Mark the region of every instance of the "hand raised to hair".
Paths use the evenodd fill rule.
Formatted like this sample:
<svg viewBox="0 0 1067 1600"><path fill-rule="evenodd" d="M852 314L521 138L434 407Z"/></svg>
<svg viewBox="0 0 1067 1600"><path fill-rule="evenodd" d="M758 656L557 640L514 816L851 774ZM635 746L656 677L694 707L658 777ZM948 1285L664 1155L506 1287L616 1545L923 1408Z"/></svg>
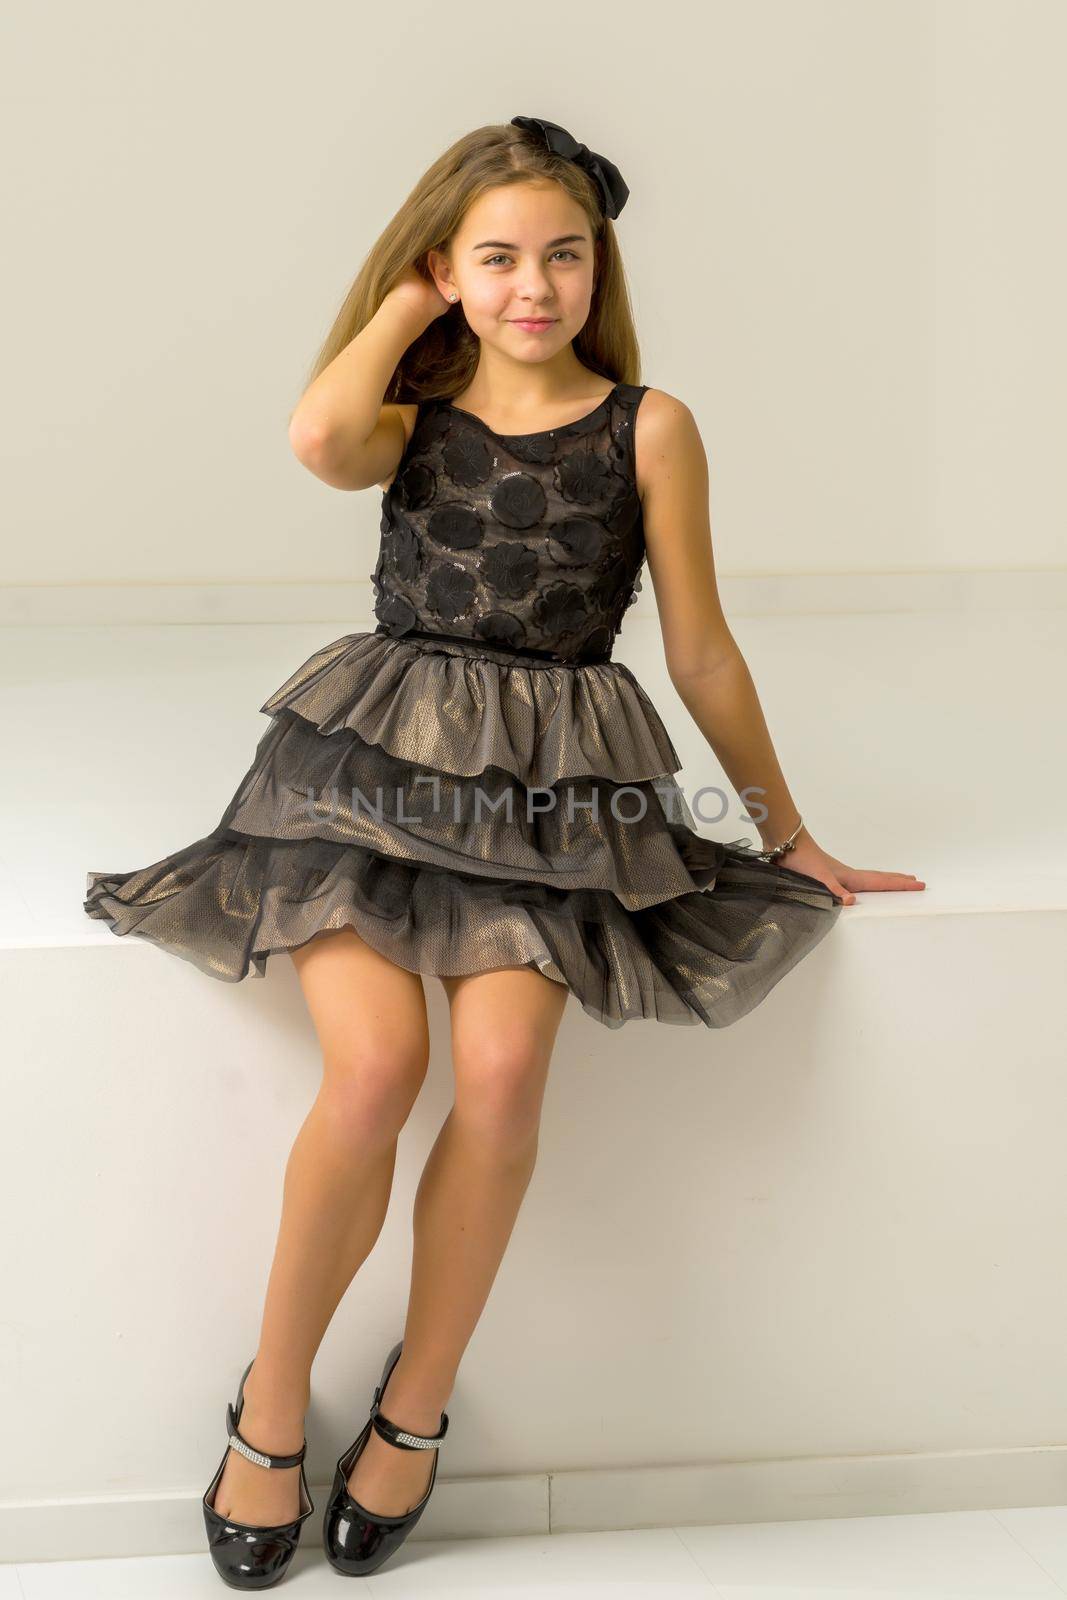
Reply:
<svg viewBox="0 0 1067 1600"><path fill-rule="evenodd" d="M427 325L452 307L452 303L441 294L432 278L426 277L416 265L410 264L403 271L385 298L398 301L415 309L425 320Z"/></svg>

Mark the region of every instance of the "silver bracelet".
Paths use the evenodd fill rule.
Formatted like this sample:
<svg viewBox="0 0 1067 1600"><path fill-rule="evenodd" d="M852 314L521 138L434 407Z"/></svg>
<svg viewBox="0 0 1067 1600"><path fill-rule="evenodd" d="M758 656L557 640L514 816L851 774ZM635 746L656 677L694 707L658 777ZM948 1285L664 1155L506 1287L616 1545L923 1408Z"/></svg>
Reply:
<svg viewBox="0 0 1067 1600"><path fill-rule="evenodd" d="M774 863L783 855L796 848L795 841L803 825L802 815L793 831L787 840L770 850L754 852L755 858L768 863Z"/></svg>

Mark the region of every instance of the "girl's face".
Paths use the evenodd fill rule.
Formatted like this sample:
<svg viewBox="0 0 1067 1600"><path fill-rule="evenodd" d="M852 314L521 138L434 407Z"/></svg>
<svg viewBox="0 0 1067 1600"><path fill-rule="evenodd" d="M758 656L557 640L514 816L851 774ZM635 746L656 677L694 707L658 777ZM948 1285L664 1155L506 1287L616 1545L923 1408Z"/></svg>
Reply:
<svg viewBox="0 0 1067 1600"><path fill-rule="evenodd" d="M519 361L536 363L551 359L573 340L588 318L595 280L595 257L592 229L585 211L555 181L539 179L492 188L473 201L453 239L448 254L431 250L427 263L444 297L454 289L472 331L486 344ZM541 327L523 326L528 318L545 322Z"/></svg>

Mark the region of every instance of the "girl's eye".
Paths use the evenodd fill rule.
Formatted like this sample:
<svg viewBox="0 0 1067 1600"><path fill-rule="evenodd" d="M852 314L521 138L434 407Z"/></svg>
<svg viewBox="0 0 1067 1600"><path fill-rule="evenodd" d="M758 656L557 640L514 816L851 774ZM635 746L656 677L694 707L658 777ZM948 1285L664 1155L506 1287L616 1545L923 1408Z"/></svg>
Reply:
<svg viewBox="0 0 1067 1600"><path fill-rule="evenodd" d="M492 265L495 261L508 260L511 258L503 254L497 254L483 262L483 265ZM555 255L562 255L571 257L573 259L578 259L576 253L568 249L561 249L552 253Z"/></svg>

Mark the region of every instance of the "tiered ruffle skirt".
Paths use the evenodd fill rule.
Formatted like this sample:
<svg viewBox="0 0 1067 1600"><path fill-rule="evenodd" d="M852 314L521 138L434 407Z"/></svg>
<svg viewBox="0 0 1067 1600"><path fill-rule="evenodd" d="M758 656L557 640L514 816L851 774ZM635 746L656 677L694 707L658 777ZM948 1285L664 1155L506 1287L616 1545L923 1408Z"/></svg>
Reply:
<svg viewBox="0 0 1067 1600"><path fill-rule="evenodd" d="M135 933L227 982L265 973L269 955L300 946L320 932L350 927L379 952L408 970L444 977L526 964L568 987L589 1015L612 1029L632 1019L722 1027L745 1015L830 930L843 902L817 879L758 859L747 840L724 843L700 835L676 777L682 763L655 708L632 673L619 662L570 665L472 642L359 633L340 638L311 656L260 708L271 718L249 769L214 831L150 866L128 872L88 872L84 910L120 936Z"/></svg>

